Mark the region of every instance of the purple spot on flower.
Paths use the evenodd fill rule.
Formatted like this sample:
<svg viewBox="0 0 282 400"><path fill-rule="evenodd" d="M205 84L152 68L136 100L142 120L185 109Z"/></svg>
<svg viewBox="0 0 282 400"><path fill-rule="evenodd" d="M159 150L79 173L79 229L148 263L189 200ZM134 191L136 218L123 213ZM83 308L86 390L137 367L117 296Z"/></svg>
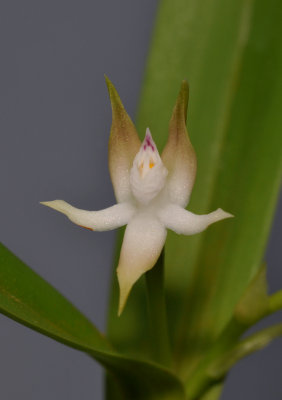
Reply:
<svg viewBox="0 0 282 400"><path fill-rule="evenodd" d="M148 146L149 147L153 150L151 151L155 151L155 148L152 142L152 138L151 138L150 134L146 134L144 148L143 146L144 150L146 150Z"/></svg>

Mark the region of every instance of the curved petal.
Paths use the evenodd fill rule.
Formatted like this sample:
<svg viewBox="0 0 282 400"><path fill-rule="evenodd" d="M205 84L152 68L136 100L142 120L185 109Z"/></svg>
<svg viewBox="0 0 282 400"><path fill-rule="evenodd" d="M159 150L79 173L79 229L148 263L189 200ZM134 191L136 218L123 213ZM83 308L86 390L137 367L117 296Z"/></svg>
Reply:
<svg viewBox="0 0 282 400"><path fill-rule="evenodd" d="M197 215L186 210L181 207L176 205L171 204L159 210L158 215L161 221L167 228L172 230L179 234L192 235L203 231L210 225L216 222L224 219L233 217L233 215L224 211L220 208L208 214L201 215Z"/></svg>
<svg viewBox="0 0 282 400"><path fill-rule="evenodd" d="M124 225L128 223L128 222L135 212L135 208L131 205L127 203L121 203L105 209L98 211L88 211L79 209L72 206L66 202L62 200L53 200L55 201L43 202L40 203L58 211L66 215L71 221L80 226L94 231L105 231L115 229Z"/></svg>
<svg viewBox="0 0 282 400"><path fill-rule="evenodd" d="M109 142L109 170L114 189L115 195L118 202L128 201L131 197L131 193L129 179L129 174L135 156L139 150L141 143L134 125L127 113L114 86L109 79L105 77L109 93L112 110L112 121L111 132Z"/></svg>
<svg viewBox="0 0 282 400"><path fill-rule="evenodd" d="M169 135L167 143L162 154L162 159L169 172L167 185L170 201L184 207L188 204L189 199L195 180L197 165L196 154L190 141L186 127L187 110L189 93L189 89L187 81L183 81L181 87L173 112L170 122L169 129Z"/></svg>
<svg viewBox="0 0 282 400"><path fill-rule="evenodd" d="M166 229L157 219L150 215L139 214L130 221L126 229L123 241L117 272L120 290L119 310L118 315L122 313L124 307L127 299L132 287L139 277L154 266L163 248L166 237Z"/></svg>

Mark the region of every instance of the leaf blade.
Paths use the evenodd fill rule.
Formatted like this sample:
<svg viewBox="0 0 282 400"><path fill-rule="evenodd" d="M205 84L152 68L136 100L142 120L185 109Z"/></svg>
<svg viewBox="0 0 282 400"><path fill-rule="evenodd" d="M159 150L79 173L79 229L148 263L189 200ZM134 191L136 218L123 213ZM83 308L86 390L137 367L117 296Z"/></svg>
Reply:
<svg viewBox="0 0 282 400"><path fill-rule="evenodd" d="M70 302L8 250L4 245L0 243L0 312L7 316L24 325L68 346L87 353L98 361L114 375L128 400L133 398L140 399L145 398L157 400L169 399L167 393L177 400L184 400L184 390L181 382L168 370L163 368L159 365L123 356L116 352L111 345L87 318L76 309Z"/></svg>
<svg viewBox="0 0 282 400"><path fill-rule="evenodd" d="M189 132L198 157L198 171L196 183L189 208L199 213L209 212L220 207L235 215L234 221L225 221L210 228L206 233L189 238L169 234L166 249L167 262L166 279L170 300L173 304L170 317L178 326L178 331L182 332L194 325L196 330L179 341L192 342L201 329L208 341L220 332L231 317L235 305L260 265L278 193L281 174L281 136L278 128L282 123L279 108L281 101L281 78L278 72L282 68L281 51L277 40L281 35L281 4L274 0L267 4L260 0L255 1L243 0L227 3L221 0L200 2L179 0L171 4L168 0L161 3L139 110L139 126L149 122L158 143L165 144L165 135L175 93L181 80L187 77L190 84L190 109L188 119ZM175 317L184 300L187 306ZM187 288L190 294L183 297L179 293L187 292Z"/></svg>
<svg viewBox="0 0 282 400"><path fill-rule="evenodd" d="M2 244L0 244L0 312L23 324L66 344L76 341L79 343L88 342L94 344L99 348L104 349L111 349L110 345L102 335L87 318L82 315L77 309L56 290L13 254Z"/></svg>

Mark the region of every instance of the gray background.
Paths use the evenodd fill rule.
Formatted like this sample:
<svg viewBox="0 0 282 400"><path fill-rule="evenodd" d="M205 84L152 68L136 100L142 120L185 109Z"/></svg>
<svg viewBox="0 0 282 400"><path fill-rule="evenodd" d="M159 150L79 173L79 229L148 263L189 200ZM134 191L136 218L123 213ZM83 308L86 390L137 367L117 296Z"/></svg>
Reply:
<svg viewBox="0 0 282 400"><path fill-rule="evenodd" d="M107 166L107 144L111 118L110 107L103 76L107 73L116 85L130 115L134 116L154 19L157 8L157 1L110 0L101 2L60 0L52 1L24 0L2 1L0 5L0 127L1 136L0 173L1 190L0 225L1 241L58 289L89 317L100 329L104 328L115 232L91 233L70 223L62 216L39 205L39 201L61 198L84 209L100 209L115 203ZM99 366L83 354L63 346L0 315L0 382L1 400L27 399L32 400L62 399L103 399L102 372ZM282 343L278 340L267 349L239 363L231 372L222 399L282 399ZM281 233L278 229L281 212L276 217L266 256L269 264L270 291L278 290L282 285L282 272L279 267L278 256ZM277 315L270 320L280 320Z"/></svg>

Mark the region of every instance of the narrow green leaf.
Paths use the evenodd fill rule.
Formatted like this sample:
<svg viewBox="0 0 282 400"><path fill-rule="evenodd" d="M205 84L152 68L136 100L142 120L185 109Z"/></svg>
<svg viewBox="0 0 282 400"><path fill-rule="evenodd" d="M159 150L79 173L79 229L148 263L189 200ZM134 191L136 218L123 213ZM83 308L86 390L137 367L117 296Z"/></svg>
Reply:
<svg viewBox="0 0 282 400"><path fill-rule="evenodd" d="M33 271L14 255L2 244L0 244L0 311L9 317L33 329L73 347L79 347L81 344L94 346L99 350L107 350L112 349L110 345L98 330L67 300L49 284Z"/></svg>
<svg viewBox="0 0 282 400"><path fill-rule="evenodd" d="M165 143L169 118L180 81L186 77L190 85L190 106L188 116L188 124L191 140L198 158L198 169L196 182L189 209L198 213L206 213L220 207L236 216L233 220L224 221L210 227L205 233L188 238L170 234L167 242L166 283L169 295L170 321L178 341L179 357L183 356L183 349L190 346L194 352L197 340L201 352L223 328L231 317L236 304L261 264L280 184L282 139L281 133L282 117L281 109L282 97L282 54L280 40L282 33L282 4L277 0L263 1L241 0L227 2L223 0L189 0L177 0L173 2L163 0L160 5L141 100L138 120L141 133L148 124L159 145Z"/></svg>
<svg viewBox="0 0 282 400"><path fill-rule="evenodd" d="M176 366L185 373L197 361L232 318L236 305L258 270L262 260L280 185L282 161L281 111L282 97L282 54L280 40L282 33L282 3L278 0L238 0L234 1L218 0L161 0L159 8L141 98L138 116L138 126L140 134L149 126L159 148L166 144L169 122L180 82L187 78L190 88L190 99L188 117L189 134L198 159L198 171L189 209L197 213L207 213L219 207L235 215L234 219L221 222L208 228L207 232L191 237L183 237L170 233L166 245L166 288L168 296L169 323L176 346ZM133 291L122 319L118 321L112 311L116 306L116 291L113 295L114 306L110 308L109 329L111 339L121 348L129 348L144 354L149 331L144 301L145 295L143 286L141 281ZM187 353L195 353L195 359L187 356L187 365L182 367L181 362Z"/></svg>
<svg viewBox="0 0 282 400"><path fill-rule="evenodd" d="M50 285L8 250L4 245L0 243L0 312L22 324L73 348L86 352L98 361L113 374L123 394L123 398L127 400L136 399L169 400L167 399L183 400L183 387L179 380L167 370L157 365L124 357L115 352L109 343L97 329L66 299Z"/></svg>

